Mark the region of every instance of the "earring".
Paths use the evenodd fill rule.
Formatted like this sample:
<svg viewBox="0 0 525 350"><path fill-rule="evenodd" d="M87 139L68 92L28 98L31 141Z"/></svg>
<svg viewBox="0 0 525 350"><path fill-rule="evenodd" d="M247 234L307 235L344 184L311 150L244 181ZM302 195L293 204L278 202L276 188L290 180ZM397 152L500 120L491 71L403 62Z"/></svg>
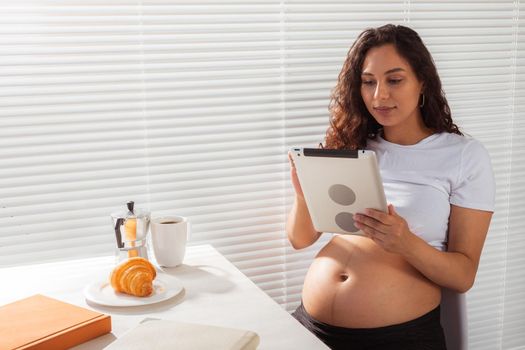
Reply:
<svg viewBox="0 0 525 350"><path fill-rule="evenodd" d="M421 94L422 98L422 101L420 105L419 106L421 109L425 104L425 95L423 94Z"/></svg>

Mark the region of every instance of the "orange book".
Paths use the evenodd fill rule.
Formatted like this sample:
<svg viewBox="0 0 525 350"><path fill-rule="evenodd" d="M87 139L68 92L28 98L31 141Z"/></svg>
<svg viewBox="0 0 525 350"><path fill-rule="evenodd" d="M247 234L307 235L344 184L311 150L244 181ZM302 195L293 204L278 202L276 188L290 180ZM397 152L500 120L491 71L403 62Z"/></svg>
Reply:
<svg viewBox="0 0 525 350"><path fill-rule="evenodd" d="M107 315L41 295L35 295L0 307L0 349L5 350L17 349L46 350L60 350L72 347L111 331L111 317Z"/></svg>

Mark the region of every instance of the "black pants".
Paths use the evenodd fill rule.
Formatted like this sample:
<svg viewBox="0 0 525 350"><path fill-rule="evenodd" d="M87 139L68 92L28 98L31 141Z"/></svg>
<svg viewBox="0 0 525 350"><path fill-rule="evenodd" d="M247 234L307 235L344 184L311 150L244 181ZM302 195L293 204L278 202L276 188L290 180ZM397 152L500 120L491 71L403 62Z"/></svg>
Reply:
<svg viewBox="0 0 525 350"><path fill-rule="evenodd" d="M292 315L303 325L333 350L446 350L446 346L444 334L440 322L440 310L439 306L435 309L424 315L414 320L399 324L376 328L348 328L333 326L316 320L309 315L302 304L301 304Z"/></svg>

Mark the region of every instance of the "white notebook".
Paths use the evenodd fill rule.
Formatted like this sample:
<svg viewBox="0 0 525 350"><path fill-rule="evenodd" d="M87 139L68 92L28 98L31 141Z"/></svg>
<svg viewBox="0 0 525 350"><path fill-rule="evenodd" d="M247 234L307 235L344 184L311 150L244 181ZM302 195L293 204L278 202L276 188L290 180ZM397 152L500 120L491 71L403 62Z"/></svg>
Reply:
<svg viewBox="0 0 525 350"><path fill-rule="evenodd" d="M205 350L213 349L220 350L252 350L256 349L260 341L259 337L255 332L247 330L199 324L186 323L174 321L160 320L149 320L128 331L128 332L103 349L108 350Z"/></svg>

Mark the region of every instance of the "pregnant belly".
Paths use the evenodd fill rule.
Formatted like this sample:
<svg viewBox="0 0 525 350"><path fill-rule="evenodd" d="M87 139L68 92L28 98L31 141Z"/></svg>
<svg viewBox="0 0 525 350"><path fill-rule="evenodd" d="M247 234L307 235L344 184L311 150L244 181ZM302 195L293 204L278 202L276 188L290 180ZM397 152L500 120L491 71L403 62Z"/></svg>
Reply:
<svg viewBox="0 0 525 350"><path fill-rule="evenodd" d="M334 237L316 256L305 278L302 297L305 308L310 315L320 321L337 326L351 328L366 328L387 326L412 320L434 309L440 302L440 288L422 275L398 255L387 253L368 238L357 236L339 236Z"/></svg>

